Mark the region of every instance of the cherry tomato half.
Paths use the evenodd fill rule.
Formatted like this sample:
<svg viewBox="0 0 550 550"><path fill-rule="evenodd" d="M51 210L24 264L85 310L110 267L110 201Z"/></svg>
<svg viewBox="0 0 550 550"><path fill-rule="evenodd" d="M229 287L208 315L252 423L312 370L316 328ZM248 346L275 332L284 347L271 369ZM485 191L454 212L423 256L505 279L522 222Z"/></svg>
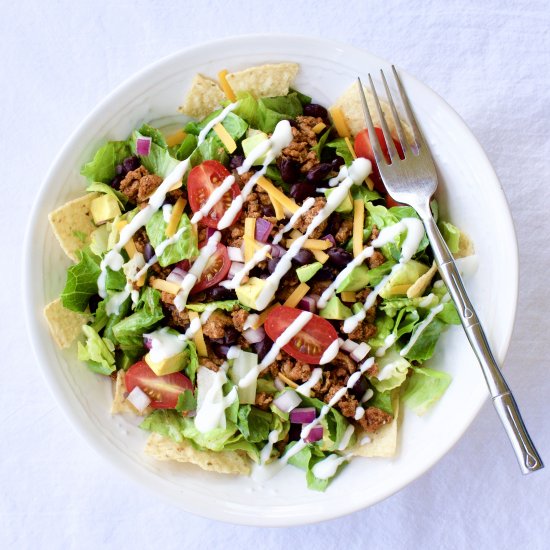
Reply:
<svg viewBox="0 0 550 550"><path fill-rule="evenodd" d="M207 160L196 166L190 171L187 184L189 204L195 214L205 204L212 193L231 173L220 162L213 160ZM200 222L208 227L217 228L218 223L234 199L240 195L240 189L235 182L231 187ZM233 224L241 213L239 213L232 222Z"/></svg>
<svg viewBox="0 0 550 550"><path fill-rule="evenodd" d="M146 362L142 360L131 366L126 373L125 380L127 391L130 392L137 386L149 396L152 401L150 406L157 409L168 409L175 408L178 400L178 396L187 389L193 391L193 385L187 376L179 372L174 373L162 376L157 376L152 370Z"/></svg>
<svg viewBox="0 0 550 550"><path fill-rule="evenodd" d="M376 163L367 128L357 134L354 144L354 148L357 156L369 159L372 164L372 168L373 172L370 176L375 185L375 189L379 192L385 194L386 190L382 182L377 164ZM385 142L384 136L381 128L375 127L376 134L386 160L389 164L390 160L387 146ZM404 157L403 150L399 142L393 139L395 146L400 157L402 160Z"/></svg>
<svg viewBox="0 0 550 550"><path fill-rule="evenodd" d="M313 315L313 317L297 335L293 337L289 343L282 348L286 352L294 358L298 360L311 364L320 364L321 357L327 349L338 337L336 331L329 321L317 315ZM275 341L303 311L298 309L284 306L280 306L272 310L269 314L264 325L265 330L270 339Z"/></svg>
<svg viewBox="0 0 550 550"><path fill-rule="evenodd" d="M227 249L225 245L218 243L214 254L209 258L200 278L191 291L191 294L197 293L210 287L216 285L221 281L225 279L231 266L231 262L229 258ZM199 247L201 248L207 243L205 242Z"/></svg>

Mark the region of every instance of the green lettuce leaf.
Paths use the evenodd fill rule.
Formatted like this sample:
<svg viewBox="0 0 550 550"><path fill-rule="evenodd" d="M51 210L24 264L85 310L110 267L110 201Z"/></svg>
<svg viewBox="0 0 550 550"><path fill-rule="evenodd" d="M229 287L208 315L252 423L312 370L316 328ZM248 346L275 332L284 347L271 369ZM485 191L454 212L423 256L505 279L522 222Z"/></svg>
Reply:
<svg viewBox="0 0 550 550"><path fill-rule="evenodd" d="M375 407L393 415L394 414L392 401L391 390L382 391L378 391L376 388L372 388L374 393L373 397L368 400L365 407Z"/></svg>
<svg viewBox="0 0 550 550"><path fill-rule="evenodd" d="M296 92L292 92L285 96L279 96L268 98L255 99L250 93L237 94L240 101L239 105L233 112L246 121L250 127L261 130L266 133L271 133L279 121L287 119L293 119L302 114L303 110L302 104Z"/></svg>
<svg viewBox="0 0 550 550"><path fill-rule="evenodd" d="M306 473L307 488L321 492L325 490L331 482L342 470L346 466L347 462L342 463L335 473L335 475L327 479L321 479L316 477L313 472L313 469L316 464L327 457L329 453L325 453L320 450L318 446L314 445L308 445L289 459L289 463L305 471ZM294 441L287 446L286 450L290 449L295 443Z"/></svg>
<svg viewBox="0 0 550 550"><path fill-rule="evenodd" d="M225 148L219 141L217 137L214 136L206 139L199 147L194 150L190 157L190 164L194 167L206 160L215 160L225 165L228 165L229 157Z"/></svg>
<svg viewBox="0 0 550 550"><path fill-rule="evenodd" d="M121 349L130 349L143 348L143 334L156 325L164 316L160 302L160 292L150 287L146 287L143 291L134 313L116 323L112 328L113 333Z"/></svg>
<svg viewBox="0 0 550 550"><path fill-rule="evenodd" d="M371 191L366 185L354 185L351 187L351 191L353 199L362 199L366 203L374 201L382 198L378 192L374 190Z"/></svg>
<svg viewBox="0 0 550 550"><path fill-rule="evenodd" d="M87 178L90 182L97 182L108 183L116 176L116 166L122 162L126 158L131 155L131 149L127 141L111 141L106 143L98 149L93 159L82 167L81 174Z"/></svg>
<svg viewBox="0 0 550 550"><path fill-rule="evenodd" d="M108 338L101 338L97 332L90 326L84 325L82 329L86 337L86 341L85 345L78 341L78 360L85 361L88 367L94 372L108 376L115 371L114 345Z"/></svg>
<svg viewBox="0 0 550 550"><path fill-rule="evenodd" d="M196 136L192 134L187 134L183 141L177 148L175 152L175 157L180 161L187 159L191 155L195 149L198 141Z"/></svg>
<svg viewBox="0 0 550 550"><path fill-rule="evenodd" d="M318 159L321 160L321 156L323 149L326 144L327 140L332 129L332 126L325 130L325 131L319 139L317 143L317 145L313 146L312 149L316 154Z"/></svg>
<svg viewBox="0 0 550 550"><path fill-rule="evenodd" d="M403 395L403 400L406 405L413 409L416 414L421 415L425 413L443 394L452 381L451 376L447 373L430 369L426 367L412 367L413 373L407 381Z"/></svg>
<svg viewBox="0 0 550 550"><path fill-rule="evenodd" d="M223 301L216 301L204 303L191 304L187 304L186 307L188 309L197 312L204 312L208 308L215 306L215 309L218 309L226 311L233 311L235 307L249 311L250 308L241 304L238 300L227 300Z"/></svg>
<svg viewBox="0 0 550 550"><path fill-rule="evenodd" d="M312 99L311 97L302 93L297 90L290 88L289 91L291 93L295 93L297 97L302 105L303 106L305 106L311 103Z"/></svg>
<svg viewBox="0 0 550 550"><path fill-rule="evenodd" d="M346 142L344 138L338 138L330 142L326 143L326 146L329 147L334 148L337 155L343 158L344 162L346 166L350 166L354 159L351 152L348 147Z"/></svg>
<svg viewBox="0 0 550 550"><path fill-rule="evenodd" d="M399 387L405 381L410 365L409 361L403 357L392 347L386 353L383 357L377 358L377 362L379 367L379 374L375 377L371 377L370 381L375 388L380 392L384 392Z"/></svg>
<svg viewBox="0 0 550 550"><path fill-rule="evenodd" d="M222 124L231 137L236 141L242 138L248 128L247 122L233 112L229 112L222 122ZM223 109L220 109L215 111L199 122L190 122L185 126L184 130L186 133L198 136L205 126L215 118L220 115ZM216 138L218 146L224 146L213 129L207 134L206 138Z"/></svg>
<svg viewBox="0 0 550 550"><path fill-rule="evenodd" d="M184 259L188 259L198 255L197 239L192 229L190 221L187 215L183 214L180 220L177 231L185 227L184 231L176 242L166 247L158 259L158 263L163 267L176 263ZM164 219L162 210L158 210L152 217L146 225L146 232L151 243L156 249L166 238L165 231L168 224Z"/></svg>
<svg viewBox="0 0 550 550"><path fill-rule="evenodd" d="M130 139L130 146L133 154L139 157L142 164L150 172L164 178L176 167L179 161L170 155L169 151L165 148L152 141L149 156L137 155L137 139L141 137L148 137L150 136L145 136L138 131L134 131Z"/></svg>
<svg viewBox="0 0 550 550"><path fill-rule="evenodd" d="M261 410L259 408L249 405L241 405L238 410L238 415L237 426L247 441L254 443L259 443L267 441L273 420L273 413Z"/></svg>
<svg viewBox="0 0 550 550"><path fill-rule="evenodd" d="M384 345L386 339L392 332L395 322L392 318L387 315L383 314L379 314L375 320L375 324L377 329L376 335L368 340L369 346L375 350L380 347Z"/></svg>
<svg viewBox="0 0 550 550"><path fill-rule="evenodd" d="M167 144L165 139L161 131L145 123L139 128L138 132L142 135L147 137L151 137L153 143L165 149L167 148Z"/></svg>
<svg viewBox="0 0 550 550"><path fill-rule="evenodd" d="M90 298L98 292L97 280L100 274L99 258L86 249L78 252L80 256L79 262L69 267L67 271L67 278L65 286L60 296L64 307L73 311L82 312L86 310Z"/></svg>
<svg viewBox="0 0 550 550"><path fill-rule="evenodd" d="M177 403L175 408L179 413L183 412L192 411L196 409L197 403L192 391L187 388L184 392L179 394Z"/></svg>

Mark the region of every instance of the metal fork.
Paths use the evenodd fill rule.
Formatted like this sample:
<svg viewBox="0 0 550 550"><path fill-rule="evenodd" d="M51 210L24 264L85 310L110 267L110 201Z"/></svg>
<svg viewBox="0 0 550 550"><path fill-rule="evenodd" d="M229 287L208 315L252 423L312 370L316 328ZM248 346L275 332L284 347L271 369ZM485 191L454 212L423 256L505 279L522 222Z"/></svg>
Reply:
<svg viewBox="0 0 550 550"><path fill-rule="evenodd" d="M383 182L388 192L396 201L410 205L416 210L424 225L441 275L455 304L468 339L478 359L487 383L494 405L514 450L523 473L527 474L545 467L527 431L514 398L497 364L472 303L469 299L452 256L432 216L429 202L438 185L436 171L430 151L416 121L406 94L396 70L392 65L392 70L407 117L414 136L415 147L410 147L383 71L381 75L401 146L404 153L404 160L400 159L381 107L371 75L368 75L374 99L391 162L387 162L380 147L360 78L357 78L368 132L375 159Z"/></svg>

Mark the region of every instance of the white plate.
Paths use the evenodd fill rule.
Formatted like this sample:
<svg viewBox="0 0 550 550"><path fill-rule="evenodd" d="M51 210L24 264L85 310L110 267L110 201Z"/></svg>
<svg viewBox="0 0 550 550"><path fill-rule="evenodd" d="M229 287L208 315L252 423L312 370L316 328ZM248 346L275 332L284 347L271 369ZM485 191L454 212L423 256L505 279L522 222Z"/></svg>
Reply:
<svg viewBox="0 0 550 550"><path fill-rule="evenodd" d="M261 486L249 479L210 474L192 466L154 462L141 452L147 435L123 417L110 415L111 385L77 362L75 349L60 353L52 340L42 315L43 306L58 296L64 284L67 261L48 226L47 214L57 206L84 193L85 181L78 171L105 139L123 139L142 122L174 115L192 78L198 71L214 77L222 68L236 70L267 62L296 61L302 66L295 86L327 106L359 76L390 67L387 62L359 49L322 40L287 36L250 36L222 40L179 52L146 68L110 94L87 118L68 141L51 168L35 204L26 242L25 288L27 320L35 352L48 383L65 413L82 436L104 457L130 477L189 512L225 521L253 525L285 526L314 522L340 516L377 503L405 486L430 468L458 441L480 409L487 395L482 375L460 327L454 327L443 336L430 366L450 372L454 381L442 399L424 418L405 411L400 435L398 455L393 459L354 459L324 494L307 490L303 472L292 467ZM402 78L442 175L438 198L445 216L472 236L480 260L477 274L466 282L499 361L503 361L511 335L516 307L518 278L517 246L509 209L496 176L484 152L458 115L434 92L401 70Z"/></svg>

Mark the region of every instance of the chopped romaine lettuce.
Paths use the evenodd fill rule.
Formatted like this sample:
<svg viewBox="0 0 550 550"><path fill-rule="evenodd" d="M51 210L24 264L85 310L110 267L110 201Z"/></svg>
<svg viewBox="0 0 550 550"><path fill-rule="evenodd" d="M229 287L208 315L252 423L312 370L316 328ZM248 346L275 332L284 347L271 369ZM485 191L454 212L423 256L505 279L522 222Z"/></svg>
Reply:
<svg viewBox="0 0 550 550"><path fill-rule="evenodd" d="M90 326L84 325L82 329L86 337L86 344L78 343L78 360L86 362L87 366L94 372L109 376L115 369L114 344L107 338L101 338L97 332Z"/></svg>
<svg viewBox="0 0 550 550"><path fill-rule="evenodd" d="M447 373L430 369L426 367L412 367L413 373L407 381L403 395L403 401L419 415L424 414L443 394L451 382L451 376Z"/></svg>
<svg viewBox="0 0 550 550"><path fill-rule="evenodd" d="M403 357L393 347L388 350L384 356L376 359L379 367L379 371L376 377L372 377L370 380L374 387L380 392L384 392L399 387L405 381L410 365L409 361Z"/></svg>
<svg viewBox="0 0 550 550"><path fill-rule="evenodd" d="M354 159L354 158L344 138L338 138L330 142L326 143L326 146L329 147L334 148L337 155L343 159L346 166L350 166Z"/></svg>
<svg viewBox="0 0 550 550"><path fill-rule="evenodd" d="M246 440L252 443L259 443L267 441L273 420L273 413L262 410L254 406L248 404L239 406L237 425Z"/></svg>
<svg viewBox="0 0 550 550"><path fill-rule="evenodd" d="M139 129L138 131L142 136L151 137L153 143L165 149L167 148L167 144L165 139L161 131L149 125L144 123Z"/></svg>
<svg viewBox="0 0 550 550"><path fill-rule="evenodd" d="M163 267L176 263L184 259L188 259L198 255L197 240L189 219L187 215L183 214L177 227L177 231L184 230L176 242L167 246L158 259L158 263ZM156 248L167 238L165 234L167 223L164 219L162 210L158 210L146 224L146 232L153 247Z"/></svg>
<svg viewBox="0 0 550 550"><path fill-rule="evenodd" d="M247 306L242 305L238 300L226 300L222 301L216 301L203 303L191 304L187 304L186 307L187 309L198 312L204 312L207 308L209 309L213 307L213 305L215 309L220 309L226 311L233 311L236 306L241 309L250 310Z"/></svg>
<svg viewBox="0 0 550 550"><path fill-rule="evenodd" d="M88 250L85 249L78 252L80 256L79 262L69 267L67 271L67 278L65 286L61 294L61 300L64 307L73 311L82 312L86 310L90 298L98 292L97 280L100 274L99 259Z"/></svg>
<svg viewBox="0 0 550 550"><path fill-rule="evenodd" d="M139 156L142 165L150 172L164 178L176 167L179 161L171 156L167 148L159 145L153 140L151 143L150 151L148 155L137 155L137 139L141 137L148 137L150 136L145 136L138 131L134 131L130 139L130 144L133 155Z"/></svg>
<svg viewBox="0 0 550 550"><path fill-rule="evenodd" d="M93 159L82 167L81 174L87 178L90 182L97 182L108 183L116 176L116 166L122 162L127 157L131 155L131 149L127 141L111 141L106 143L98 149Z"/></svg>
<svg viewBox="0 0 550 550"><path fill-rule="evenodd" d="M460 230L455 226L448 222L444 221L440 221L438 224L439 228L446 243L449 248L450 252L454 254L458 252L460 248L459 244L460 238Z"/></svg>

